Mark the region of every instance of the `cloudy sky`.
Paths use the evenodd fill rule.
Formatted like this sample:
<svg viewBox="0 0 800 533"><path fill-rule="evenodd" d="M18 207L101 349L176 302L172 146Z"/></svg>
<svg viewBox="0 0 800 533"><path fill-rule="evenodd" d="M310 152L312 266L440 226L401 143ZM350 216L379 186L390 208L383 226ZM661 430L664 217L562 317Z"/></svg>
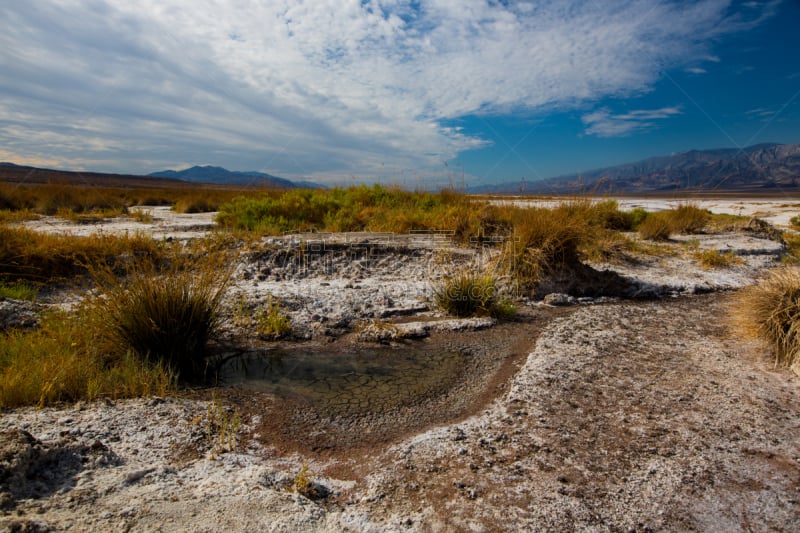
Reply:
<svg viewBox="0 0 800 533"><path fill-rule="evenodd" d="M793 0L745 1L707 0L424 0L409 2L385 0L3 0L0 11L0 160L68 169L137 173L207 164L335 184L378 181L413 186L463 180L470 184L537 179L696 148L739 147L765 142L800 143L800 2Z"/></svg>

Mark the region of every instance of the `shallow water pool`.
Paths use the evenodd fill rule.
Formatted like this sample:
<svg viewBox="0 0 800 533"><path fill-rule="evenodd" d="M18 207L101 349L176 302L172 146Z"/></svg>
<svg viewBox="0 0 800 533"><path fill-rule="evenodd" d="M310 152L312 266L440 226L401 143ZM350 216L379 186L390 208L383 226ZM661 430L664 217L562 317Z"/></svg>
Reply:
<svg viewBox="0 0 800 533"><path fill-rule="evenodd" d="M433 352L416 349L377 348L365 351L343 352L308 351L298 350L249 353L229 358L220 365L217 377L220 385L273 394L280 398L298 400L330 414L356 414L374 411L384 411L410 405L446 391L458 377L465 365L466 355L461 352Z"/></svg>

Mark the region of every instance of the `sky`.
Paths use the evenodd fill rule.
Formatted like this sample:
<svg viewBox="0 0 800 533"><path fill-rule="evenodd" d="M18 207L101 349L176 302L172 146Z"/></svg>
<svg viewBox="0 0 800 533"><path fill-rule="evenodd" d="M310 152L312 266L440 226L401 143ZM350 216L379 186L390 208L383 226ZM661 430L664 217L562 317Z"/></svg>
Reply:
<svg viewBox="0 0 800 533"><path fill-rule="evenodd" d="M206 164L334 185L377 181L411 188L530 181L694 149L739 148L765 142L800 143L800 4L795 0L734 1L718 0L438 0L403 2L388 0L3 0L0 9L0 161L62 169L140 174Z"/></svg>

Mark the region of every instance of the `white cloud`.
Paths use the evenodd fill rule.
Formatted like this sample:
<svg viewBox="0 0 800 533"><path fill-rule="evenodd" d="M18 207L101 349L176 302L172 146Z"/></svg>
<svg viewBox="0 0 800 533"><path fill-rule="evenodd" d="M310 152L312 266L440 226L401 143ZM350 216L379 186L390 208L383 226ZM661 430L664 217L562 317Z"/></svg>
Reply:
<svg viewBox="0 0 800 533"><path fill-rule="evenodd" d="M472 114L537 113L612 96L622 97L648 92L663 70L711 60L710 39L754 24L728 14L729 1L611 0L496 3L476 0L426 0L414 8L399 0L230 1L196 0L44 0L0 3L4 30L0 37L0 96L6 107L0 115L0 143L8 152L43 159L105 162L106 170L149 171L186 162L211 162L238 169L259 169L285 176L333 177L390 175L405 169L431 173L459 152L485 145L486 141L443 126L444 121ZM593 134L644 126L656 119L609 117L586 123Z"/></svg>
<svg viewBox="0 0 800 533"><path fill-rule="evenodd" d="M686 72L693 74L698 75L706 74L708 70L698 67L688 67L690 68L685 68Z"/></svg>
<svg viewBox="0 0 800 533"><path fill-rule="evenodd" d="M621 114L614 114L606 107L582 116L582 121L586 126L585 133L601 137L615 137L624 136L643 131L656 127L656 121L665 119L683 113L679 107L666 107L661 109L645 110L636 110Z"/></svg>

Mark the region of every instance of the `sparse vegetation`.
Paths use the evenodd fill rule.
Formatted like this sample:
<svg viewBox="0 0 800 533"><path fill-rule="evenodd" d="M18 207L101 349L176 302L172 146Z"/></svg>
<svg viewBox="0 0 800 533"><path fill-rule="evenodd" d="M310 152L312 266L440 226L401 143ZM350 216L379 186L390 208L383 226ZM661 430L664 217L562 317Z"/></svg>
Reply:
<svg viewBox="0 0 800 533"><path fill-rule="evenodd" d="M114 354L103 351L97 330L91 327L95 319L84 309L75 314L56 313L44 317L38 329L28 331L12 330L0 334L0 407L11 407L30 404L43 406L62 401L92 400L101 397L117 398L156 394L164 395L174 388L174 374L163 364L146 361L128 352Z"/></svg>
<svg viewBox="0 0 800 533"><path fill-rule="evenodd" d="M142 235L121 237L106 235L82 237L43 234L29 229L4 225L0 224L0 278L17 279L41 283L59 281L86 273L86 265L104 263L112 264L126 261L133 257L147 256L155 259L163 256L163 248L150 237Z"/></svg>
<svg viewBox="0 0 800 533"><path fill-rule="evenodd" d="M241 427L241 416L236 408L227 408L216 396L212 394L212 399L207 408L206 417L206 433L208 442L211 449L211 454L215 455L226 452L235 452L239 442L239 434Z"/></svg>
<svg viewBox="0 0 800 533"><path fill-rule="evenodd" d="M772 272L769 276L757 283L740 291L731 310L733 323L740 333L750 337L760 338L768 342L774 352L776 365L789 366L800 361L800 271L796 268L783 268Z"/></svg>
<svg viewBox="0 0 800 533"><path fill-rule="evenodd" d="M449 314L459 317L482 316L494 316L500 318L510 318L517 311L509 302L502 302L497 299L497 290L495 278L490 274L481 274L465 271L456 274L434 290L433 296L436 305Z"/></svg>
<svg viewBox="0 0 800 533"><path fill-rule="evenodd" d="M290 491L301 495L309 499L315 500L326 497L328 492L323 486L313 481L313 474L307 464L304 464L299 471L294 477L291 483L286 489Z"/></svg>
<svg viewBox="0 0 800 533"><path fill-rule="evenodd" d="M135 220L141 223L146 224L152 223L154 219L153 215L151 210L139 209L135 209L128 212L129 215Z"/></svg>
<svg viewBox="0 0 800 533"><path fill-rule="evenodd" d="M263 338L275 340L285 337L291 334L292 327L290 318L283 310L279 300L271 295L269 295L266 308L259 309L255 314L255 322L258 335Z"/></svg>
<svg viewBox="0 0 800 533"><path fill-rule="evenodd" d="M732 252L721 252L715 249L698 251L693 255L700 265L707 269L720 268L727 268L738 264L742 264L744 260Z"/></svg>

